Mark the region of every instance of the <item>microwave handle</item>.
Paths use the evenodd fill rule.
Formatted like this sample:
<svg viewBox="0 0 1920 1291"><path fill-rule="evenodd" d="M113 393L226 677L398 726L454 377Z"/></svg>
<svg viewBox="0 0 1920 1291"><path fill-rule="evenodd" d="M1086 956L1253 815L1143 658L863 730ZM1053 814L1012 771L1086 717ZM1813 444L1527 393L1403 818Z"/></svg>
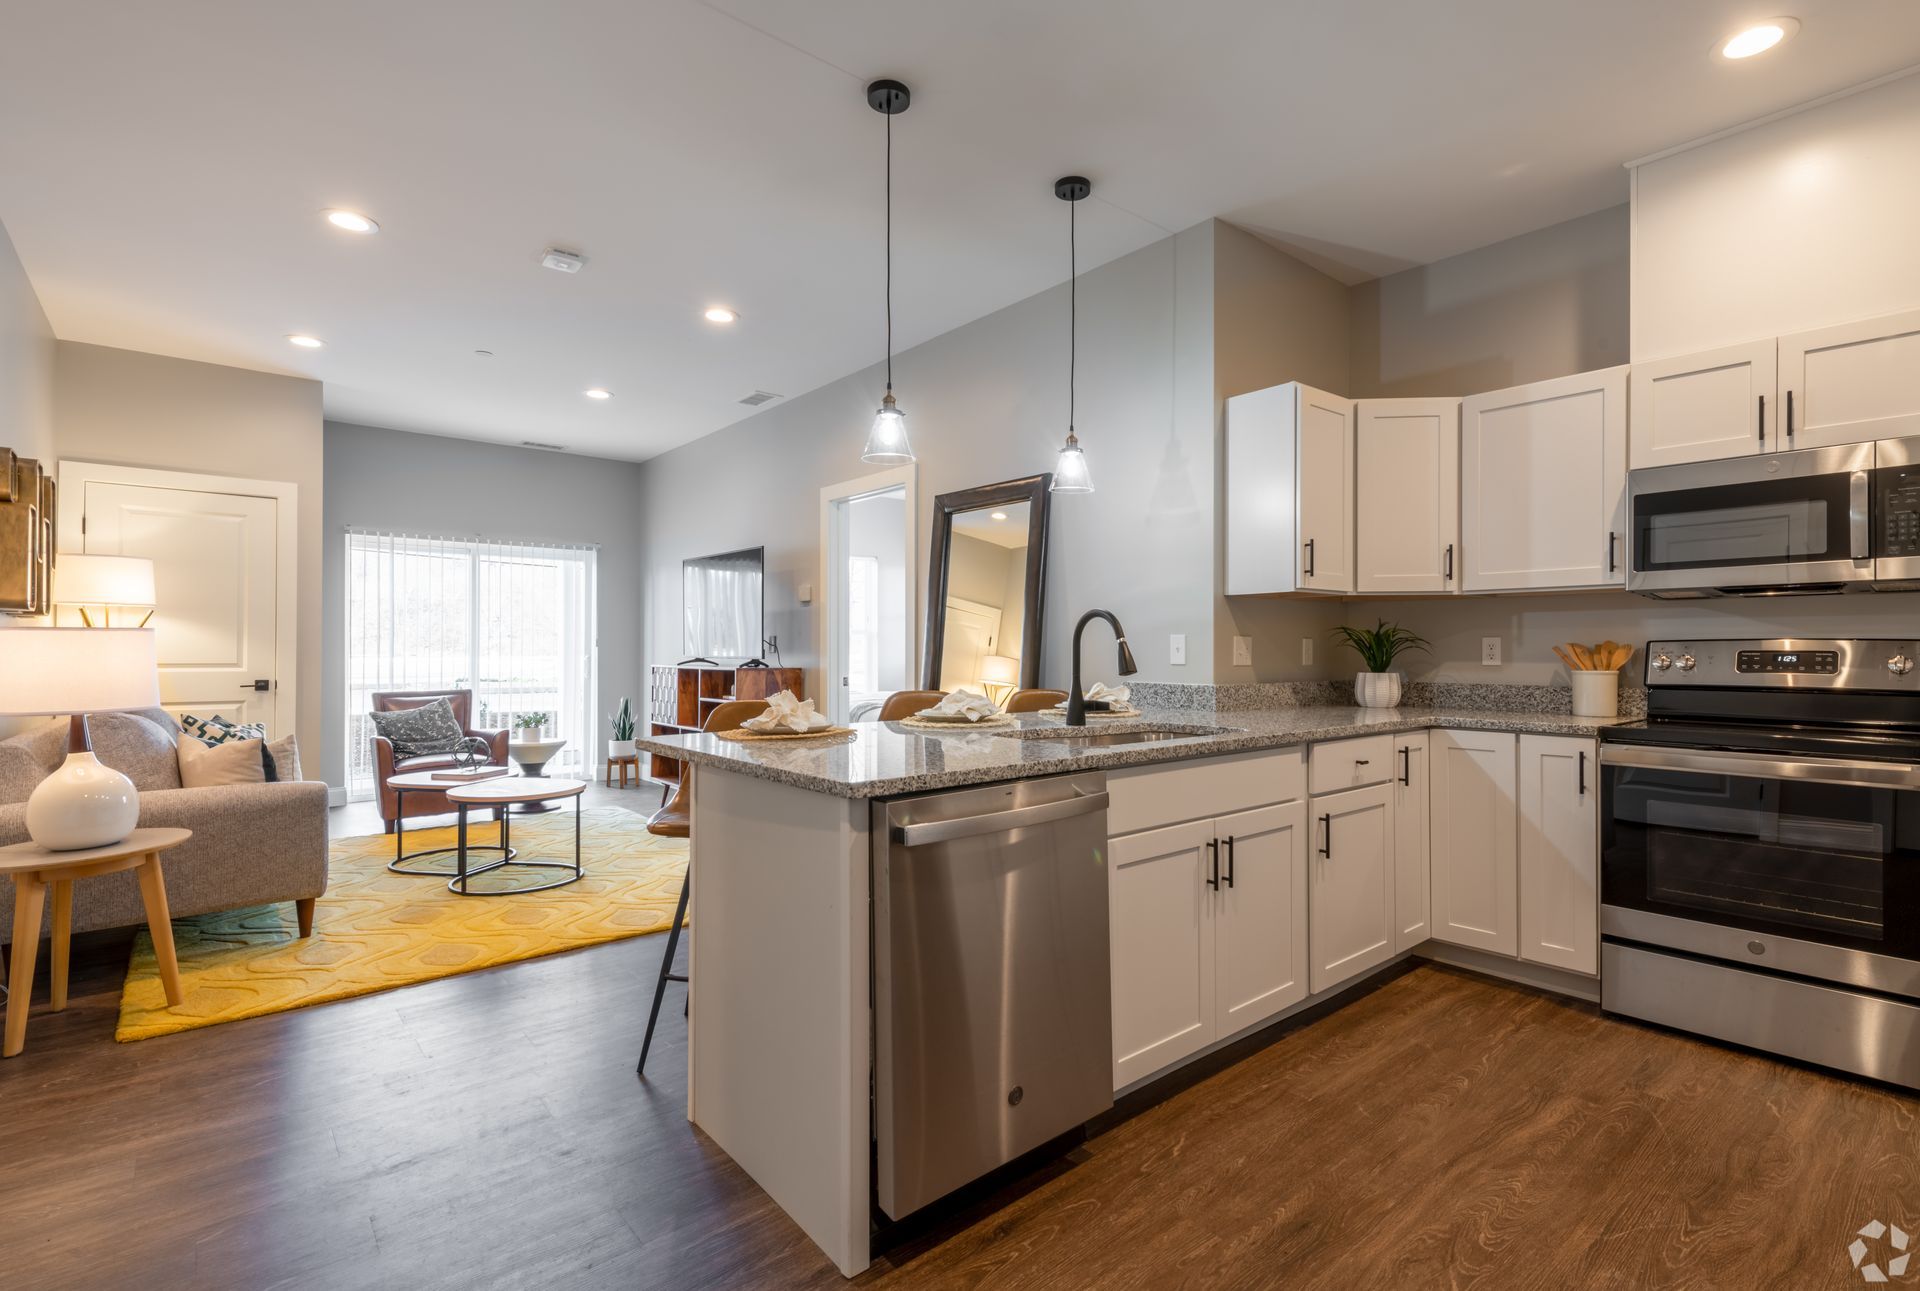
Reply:
<svg viewBox="0 0 1920 1291"><path fill-rule="evenodd" d="M1869 517L1870 495L1870 474L1865 471L1853 471L1850 476L1849 487L1849 509L1850 541L1851 559L1862 560L1870 557L1870 528Z"/></svg>

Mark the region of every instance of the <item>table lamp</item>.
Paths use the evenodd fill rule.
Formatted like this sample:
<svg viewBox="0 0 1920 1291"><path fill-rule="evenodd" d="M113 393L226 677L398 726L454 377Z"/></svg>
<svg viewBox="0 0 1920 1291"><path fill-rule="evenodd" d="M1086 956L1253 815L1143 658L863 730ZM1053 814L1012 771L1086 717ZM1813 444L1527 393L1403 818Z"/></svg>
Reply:
<svg viewBox="0 0 1920 1291"><path fill-rule="evenodd" d="M151 618L156 604L154 565L151 559L104 554L62 553L56 567L53 601L56 605L76 608L87 627L111 627L111 614L117 609L139 611L140 619L131 626L144 627ZM101 613L99 622L94 622L93 611Z"/></svg>
<svg viewBox="0 0 1920 1291"><path fill-rule="evenodd" d="M995 703L1003 705L1017 685L1019 677L1019 662L1016 658L997 654L989 654L982 658L980 681L985 692Z"/></svg>
<svg viewBox="0 0 1920 1291"><path fill-rule="evenodd" d="M38 785L27 801L24 824L34 842L51 851L66 851L104 846L124 839L137 825L139 810L137 789L125 775L99 762L91 750L87 714L153 707L159 704L155 633L149 629L20 627L0 630L0 716L68 716L69 724L68 754L62 766Z"/></svg>

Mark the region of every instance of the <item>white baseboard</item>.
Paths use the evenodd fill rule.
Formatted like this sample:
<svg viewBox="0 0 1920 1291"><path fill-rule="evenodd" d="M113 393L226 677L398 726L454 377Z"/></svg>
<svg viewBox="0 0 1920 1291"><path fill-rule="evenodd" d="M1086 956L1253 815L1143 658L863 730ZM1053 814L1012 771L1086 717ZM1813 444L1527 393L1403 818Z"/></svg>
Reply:
<svg viewBox="0 0 1920 1291"><path fill-rule="evenodd" d="M1596 1003L1600 1000L1599 979L1480 950L1430 940L1415 947L1412 953L1417 957Z"/></svg>

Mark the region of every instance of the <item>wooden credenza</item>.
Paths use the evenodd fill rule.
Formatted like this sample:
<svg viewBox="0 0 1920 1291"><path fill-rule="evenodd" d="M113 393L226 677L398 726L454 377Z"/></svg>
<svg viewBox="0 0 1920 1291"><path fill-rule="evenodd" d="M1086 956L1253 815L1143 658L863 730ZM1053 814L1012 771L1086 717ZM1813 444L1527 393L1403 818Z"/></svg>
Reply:
<svg viewBox="0 0 1920 1291"><path fill-rule="evenodd" d="M698 732L715 706L731 700L767 699L785 689L804 699L804 672L798 668L732 668L708 665L656 665L651 668L649 717L651 734L658 736ZM664 782L677 783L682 773L681 761L658 754L649 754L648 777Z"/></svg>

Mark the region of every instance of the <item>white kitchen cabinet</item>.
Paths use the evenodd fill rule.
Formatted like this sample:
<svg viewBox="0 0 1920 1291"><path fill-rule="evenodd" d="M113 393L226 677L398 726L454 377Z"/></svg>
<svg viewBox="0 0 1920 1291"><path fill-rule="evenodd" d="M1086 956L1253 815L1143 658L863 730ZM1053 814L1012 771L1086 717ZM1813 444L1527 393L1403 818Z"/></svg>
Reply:
<svg viewBox="0 0 1920 1291"><path fill-rule="evenodd" d="M1461 519L1461 589L1466 592L1623 586L1626 568L1627 368L1623 366L1468 397L1462 404Z"/></svg>
<svg viewBox="0 0 1920 1291"><path fill-rule="evenodd" d="M1388 733L1315 743L1312 747L1308 759L1308 792L1313 795L1328 794L1373 784L1385 783L1393 772L1393 736Z"/></svg>
<svg viewBox="0 0 1920 1291"><path fill-rule="evenodd" d="M1210 882L1214 833L1211 820L1146 831L1111 840L1109 848L1109 886L1115 1089L1205 1048L1216 1036L1215 944L1217 903Z"/></svg>
<svg viewBox="0 0 1920 1291"><path fill-rule="evenodd" d="M1519 773L1518 875L1520 908L1519 955L1521 959L1589 975L1598 973L1597 841L1599 784L1597 752L1592 740L1523 734L1518 741Z"/></svg>
<svg viewBox="0 0 1920 1291"><path fill-rule="evenodd" d="M1394 952L1405 951L1430 937L1429 774L1429 738L1426 731L1396 736L1394 742L1392 790L1395 888L1394 909Z"/></svg>
<svg viewBox="0 0 1920 1291"><path fill-rule="evenodd" d="M1395 954L1395 859L1391 785L1380 784L1309 799L1309 814L1314 846L1309 873L1310 915L1308 926L1311 961L1309 984L1313 993L1324 992L1385 962Z"/></svg>
<svg viewBox="0 0 1920 1291"><path fill-rule="evenodd" d="M1631 368L1629 410L1629 467L1637 469L1781 451L1778 434L1777 345L1774 337L1702 353L1634 364Z"/></svg>
<svg viewBox="0 0 1920 1291"><path fill-rule="evenodd" d="M1389 399L1364 401L1355 405L1356 591L1432 593L1458 591L1460 399Z"/></svg>
<svg viewBox="0 0 1920 1291"><path fill-rule="evenodd" d="M1219 886L1216 891L1214 950L1219 1036L1232 1035L1305 998L1308 992L1308 909L1305 804L1299 801L1222 816L1212 825L1221 849Z"/></svg>
<svg viewBox="0 0 1920 1291"><path fill-rule="evenodd" d="M1518 955L1517 741L1511 733L1448 730L1430 732L1431 791L1430 822L1431 892L1431 935L1433 939L1510 956Z"/></svg>
<svg viewBox="0 0 1920 1291"><path fill-rule="evenodd" d="M1920 310L1819 329L1778 338L1783 448L1796 449L1920 435Z"/></svg>
<svg viewBox="0 0 1920 1291"><path fill-rule="evenodd" d="M1230 398L1226 402L1226 592L1231 595L1296 592L1352 593L1354 467L1353 402L1294 382Z"/></svg>

